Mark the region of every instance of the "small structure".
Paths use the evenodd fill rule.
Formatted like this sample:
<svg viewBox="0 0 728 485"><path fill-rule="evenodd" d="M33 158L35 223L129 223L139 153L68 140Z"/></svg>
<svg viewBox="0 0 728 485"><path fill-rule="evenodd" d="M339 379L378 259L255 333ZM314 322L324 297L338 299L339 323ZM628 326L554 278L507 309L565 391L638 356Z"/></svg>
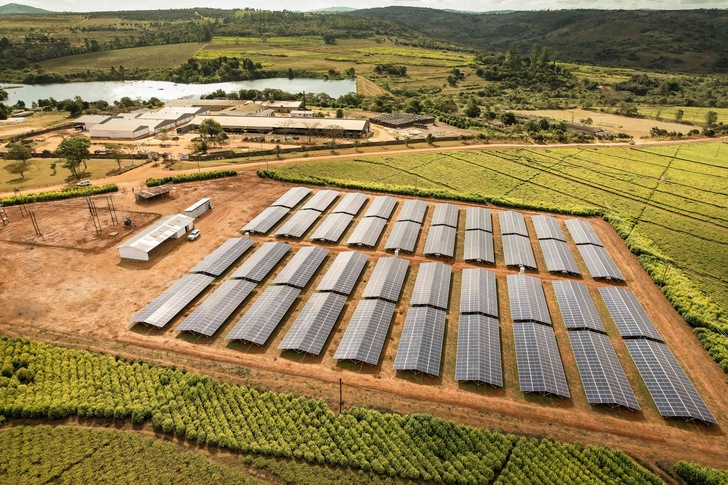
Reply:
<svg viewBox="0 0 728 485"><path fill-rule="evenodd" d="M278 113L290 113L293 111L301 110L305 106L304 101L277 101L266 101L259 103L263 108L275 110Z"/></svg>
<svg viewBox="0 0 728 485"><path fill-rule="evenodd" d="M185 215L194 219L211 210L212 209L211 198L202 198L194 204L189 207L184 211Z"/></svg>
<svg viewBox="0 0 728 485"><path fill-rule="evenodd" d="M147 202L154 199L158 197L164 197L168 196L172 189L172 187L168 185L161 185L154 187L148 187L135 192L135 200L138 202Z"/></svg>
<svg viewBox="0 0 728 485"><path fill-rule="evenodd" d="M79 131L89 131L92 127L109 119L109 115L85 115L78 118L72 122L74 128Z"/></svg>
<svg viewBox="0 0 728 485"><path fill-rule="evenodd" d="M143 261L148 261L150 252L169 239L178 239L182 237L190 230L194 228L193 218L182 214L178 214L166 217L126 241L118 247L121 258Z"/></svg>
<svg viewBox="0 0 728 485"><path fill-rule="evenodd" d="M422 128L426 128L426 125L431 124L435 122L435 118L431 116L407 113L385 113L368 119L370 122L379 125L387 127L399 129L413 126Z"/></svg>
<svg viewBox="0 0 728 485"><path fill-rule="evenodd" d="M295 117L312 118L314 117L314 112L310 110L295 110L290 113L291 117Z"/></svg>
<svg viewBox="0 0 728 485"><path fill-rule="evenodd" d="M192 129L198 129L201 123L207 119L212 119L220 124L223 130L229 133L251 133L296 135L328 137L334 135L341 138L363 138L369 135L369 121L364 119L313 118L285 117L237 116L215 115L208 116L196 116L191 123L178 129L178 134Z"/></svg>

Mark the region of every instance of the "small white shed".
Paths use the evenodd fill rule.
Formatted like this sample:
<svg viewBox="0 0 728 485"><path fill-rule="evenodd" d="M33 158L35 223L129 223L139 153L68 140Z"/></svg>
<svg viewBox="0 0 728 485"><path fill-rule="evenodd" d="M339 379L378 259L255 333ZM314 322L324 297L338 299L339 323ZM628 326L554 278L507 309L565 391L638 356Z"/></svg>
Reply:
<svg viewBox="0 0 728 485"><path fill-rule="evenodd" d="M182 214L178 214L166 217L126 241L118 247L121 258L145 261L149 260L149 253L165 241L169 239L177 239L182 237L190 230L194 228L193 218L187 216Z"/></svg>
<svg viewBox="0 0 728 485"><path fill-rule="evenodd" d="M211 198L202 198L194 204L187 208L184 212L185 215L194 219L212 209Z"/></svg>

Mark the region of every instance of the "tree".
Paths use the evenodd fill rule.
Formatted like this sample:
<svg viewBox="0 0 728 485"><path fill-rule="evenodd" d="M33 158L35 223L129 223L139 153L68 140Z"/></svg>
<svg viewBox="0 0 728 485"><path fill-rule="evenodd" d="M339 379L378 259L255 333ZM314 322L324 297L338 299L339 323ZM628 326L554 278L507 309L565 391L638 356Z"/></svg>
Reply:
<svg viewBox="0 0 728 485"><path fill-rule="evenodd" d="M712 126L716 124L717 124L718 118L718 113L714 111L708 111L705 116L707 126Z"/></svg>
<svg viewBox="0 0 728 485"><path fill-rule="evenodd" d="M8 95L6 91L2 89L0 89L0 101L4 101L8 99Z"/></svg>
<svg viewBox="0 0 728 485"><path fill-rule="evenodd" d="M501 117L501 121L506 125L513 125L517 123L517 120L514 114L515 113L508 111L510 112L505 112Z"/></svg>
<svg viewBox="0 0 728 485"><path fill-rule="evenodd" d="M480 116L481 112L480 107L475 104L476 103L471 102L466 106L465 111L465 115L471 118L476 118Z"/></svg>
<svg viewBox="0 0 728 485"><path fill-rule="evenodd" d="M675 113L675 121L679 123L680 122L681 122L684 116L684 110L682 109L678 109Z"/></svg>
<svg viewBox="0 0 728 485"><path fill-rule="evenodd" d="M340 108L339 107L336 111L336 118L343 118L344 116L344 111Z"/></svg>
<svg viewBox="0 0 728 485"><path fill-rule="evenodd" d="M89 148L91 144L90 139L83 137L74 137L61 141L56 152L59 157L65 160L63 167L69 169L78 180L80 177L78 169L83 162L85 170L87 167L86 162L90 157Z"/></svg>
<svg viewBox="0 0 728 485"><path fill-rule="evenodd" d="M325 44L330 45L336 44L336 38L334 34L328 33L323 35L323 39Z"/></svg>
<svg viewBox="0 0 728 485"><path fill-rule="evenodd" d="M426 140L427 144L432 145L434 144L435 140L435 138L433 134L432 133L428 133L426 137Z"/></svg>
<svg viewBox="0 0 728 485"><path fill-rule="evenodd" d="M219 123L211 118L209 118L202 121L199 128L200 135L203 141L219 145L223 143L228 137Z"/></svg>
<svg viewBox="0 0 728 485"><path fill-rule="evenodd" d="M121 163L123 152L124 147L120 145L116 144L105 144L105 148L108 154L112 156L112 157L116 162L118 166L118 170L121 171Z"/></svg>
<svg viewBox="0 0 728 485"><path fill-rule="evenodd" d="M24 180L24 173L30 170L31 163L27 160L21 160L8 164L4 168L11 174L19 174Z"/></svg>
<svg viewBox="0 0 728 485"><path fill-rule="evenodd" d="M6 159L16 160L25 162L32 158L32 154L30 150L26 145L19 143L11 143L7 145L8 151L6 155Z"/></svg>

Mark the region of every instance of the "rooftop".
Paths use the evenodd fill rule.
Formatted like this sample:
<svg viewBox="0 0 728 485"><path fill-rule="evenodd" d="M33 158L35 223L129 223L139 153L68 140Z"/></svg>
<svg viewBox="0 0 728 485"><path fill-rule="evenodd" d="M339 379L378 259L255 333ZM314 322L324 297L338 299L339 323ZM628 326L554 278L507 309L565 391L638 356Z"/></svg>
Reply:
<svg viewBox="0 0 728 485"><path fill-rule="evenodd" d="M181 213L164 218L123 243L117 248L122 248L131 247L148 253L182 229L193 223L194 219Z"/></svg>

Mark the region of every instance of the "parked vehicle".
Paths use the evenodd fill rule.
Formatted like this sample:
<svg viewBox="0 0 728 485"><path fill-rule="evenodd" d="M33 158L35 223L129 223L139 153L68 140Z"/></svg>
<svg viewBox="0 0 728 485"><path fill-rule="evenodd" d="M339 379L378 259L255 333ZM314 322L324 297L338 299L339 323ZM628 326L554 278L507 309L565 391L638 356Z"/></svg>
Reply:
<svg viewBox="0 0 728 485"><path fill-rule="evenodd" d="M88 180L83 180L76 183L76 186L82 187L85 186L90 186L92 185L92 181L87 179Z"/></svg>
<svg viewBox="0 0 728 485"><path fill-rule="evenodd" d="M188 240L190 241L193 241L200 237L201 233L202 232L198 229L194 229L193 232L192 230L188 236Z"/></svg>

